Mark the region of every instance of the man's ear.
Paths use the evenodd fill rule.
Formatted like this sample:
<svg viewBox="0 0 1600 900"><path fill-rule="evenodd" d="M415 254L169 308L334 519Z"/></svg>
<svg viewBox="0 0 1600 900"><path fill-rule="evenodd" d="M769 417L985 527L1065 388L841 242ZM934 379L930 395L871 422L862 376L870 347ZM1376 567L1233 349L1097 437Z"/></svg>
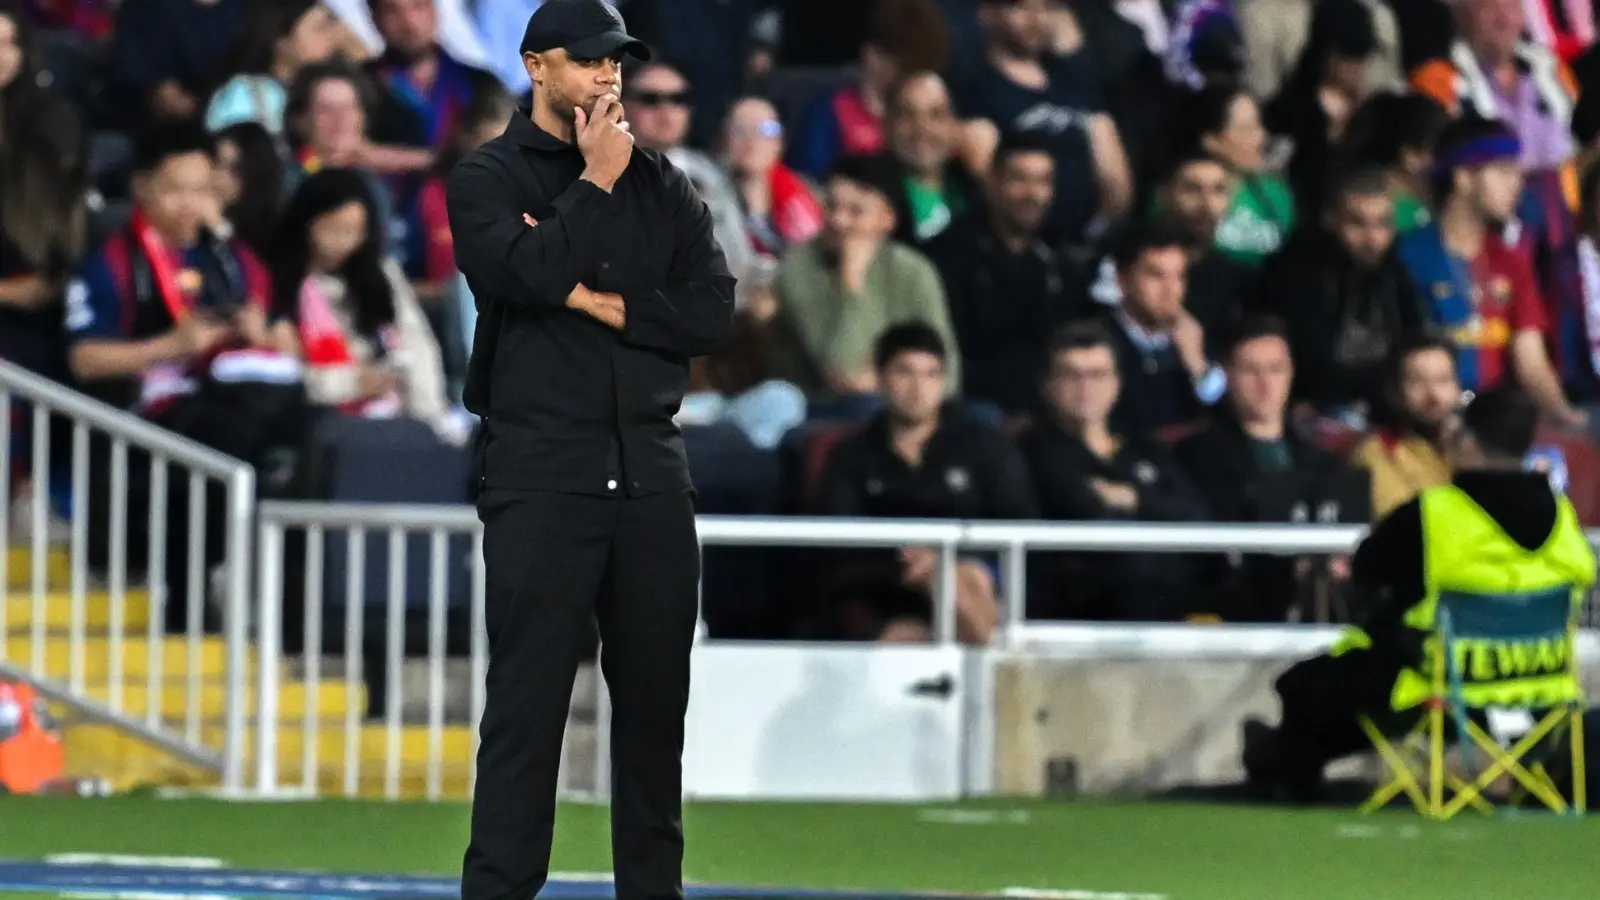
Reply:
<svg viewBox="0 0 1600 900"><path fill-rule="evenodd" d="M539 54L530 52L521 55L525 70L533 84L542 84L544 75L544 61Z"/></svg>

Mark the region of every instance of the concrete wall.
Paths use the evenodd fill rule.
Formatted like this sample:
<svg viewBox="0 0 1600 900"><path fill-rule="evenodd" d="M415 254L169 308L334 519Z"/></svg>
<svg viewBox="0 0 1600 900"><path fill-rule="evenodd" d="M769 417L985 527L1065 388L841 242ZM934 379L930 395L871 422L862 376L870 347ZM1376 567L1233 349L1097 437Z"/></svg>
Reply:
<svg viewBox="0 0 1600 900"><path fill-rule="evenodd" d="M1275 725L1280 711L1272 681L1299 656L1232 660L1092 660L1014 659L1000 662L995 673L995 788L1000 795L1037 796L1049 793L1146 794L1183 785L1239 783L1245 777L1240 762L1242 721L1256 715ZM1355 759L1330 769L1334 777L1376 774L1371 760ZM1592 665L1585 678L1591 697L1600 697L1600 673Z"/></svg>

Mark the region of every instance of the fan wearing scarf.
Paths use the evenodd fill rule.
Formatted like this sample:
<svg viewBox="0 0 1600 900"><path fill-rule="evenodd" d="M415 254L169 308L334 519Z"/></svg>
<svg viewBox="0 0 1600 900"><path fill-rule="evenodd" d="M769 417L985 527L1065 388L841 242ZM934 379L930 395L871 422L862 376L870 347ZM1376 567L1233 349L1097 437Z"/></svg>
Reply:
<svg viewBox="0 0 1600 900"><path fill-rule="evenodd" d="M1526 253L1506 243L1506 224L1513 220L1523 185L1520 140L1505 124L1469 115L1451 123L1440 137L1434 171L1436 207L1434 220L1401 238L1399 254L1419 290L1429 300L1432 319L1445 329L1458 348L1458 369L1463 388L1477 392L1496 386L1509 376L1529 393L1547 418L1559 425L1580 430L1588 424L1587 416L1569 404L1547 350L1548 316Z"/></svg>
<svg viewBox="0 0 1600 900"><path fill-rule="evenodd" d="M85 392L258 467L260 491L272 493L288 484L307 418L297 337L288 322L271 322L269 277L261 263L239 242L219 239L202 225L215 214L214 149L210 136L197 124L173 124L151 131L137 147L132 185L135 207L131 222L90 255L66 291L65 318L71 372ZM182 633L191 603L185 570L191 532L189 516L170 515L167 522L167 628ZM133 570L145 565L147 511L136 508L151 496L149 457L130 451L127 466L126 564ZM89 559L97 568L108 564L109 503L90 502ZM110 495L111 450L108 441L90 440L90 496ZM208 491L205 559L212 564L222 559L223 493ZM186 509L187 478L169 478L166 510ZM204 606L208 631L220 626Z"/></svg>
<svg viewBox="0 0 1600 900"><path fill-rule="evenodd" d="M371 418L409 417L429 424L443 441L463 444L467 433L451 412L438 342L401 267L383 256L381 222L365 175L354 169L323 169L300 184L283 215L269 256L275 290L274 309L296 320L305 351L307 392L313 404Z"/></svg>
<svg viewBox="0 0 1600 900"><path fill-rule="evenodd" d="M288 323L269 325L267 310L272 291L265 268L242 243L221 240L202 226L218 200L213 193L215 150L211 137L196 125L169 125L151 133L138 146L133 184L135 206L130 223L89 256L67 291L65 313L72 373L89 394L157 421L170 420L175 409L207 380L299 383L298 344Z"/></svg>

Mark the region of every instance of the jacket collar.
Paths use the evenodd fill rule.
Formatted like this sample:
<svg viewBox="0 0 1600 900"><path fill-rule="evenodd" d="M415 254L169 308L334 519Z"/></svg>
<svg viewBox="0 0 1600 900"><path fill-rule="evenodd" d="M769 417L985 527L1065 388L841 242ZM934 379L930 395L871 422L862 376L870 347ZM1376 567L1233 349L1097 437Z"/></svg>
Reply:
<svg viewBox="0 0 1600 900"><path fill-rule="evenodd" d="M577 145L567 143L538 127L531 119L531 107L519 105L508 124L505 135L520 147L546 153L579 152Z"/></svg>

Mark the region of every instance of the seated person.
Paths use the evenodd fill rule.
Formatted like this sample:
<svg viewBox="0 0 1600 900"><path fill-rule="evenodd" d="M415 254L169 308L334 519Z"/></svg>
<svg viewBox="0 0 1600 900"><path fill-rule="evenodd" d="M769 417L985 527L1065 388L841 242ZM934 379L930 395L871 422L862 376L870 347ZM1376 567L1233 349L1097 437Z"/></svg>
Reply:
<svg viewBox="0 0 1600 900"><path fill-rule="evenodd" d="M1384 172L1364 169L1343 177L1328 194L1328 206L1322 218L1305 221L1284 247L1266 263L1260 287L1260 308L1286 319L1296 368L1294 399L1362 431L1371 415L1381 412L1392 351L1429 321L1424 302L1395 251L1394 206Z"/></svg>
<svg viewBox="0 0 1600 900"><path fill-rule="evenodd" d="M381 252L381 224L365 178L353 169L326 169L308 177L296 191L280 223L271 254L277 308L297 321L307 360L306 387L312 403L372 418L408 417L427 423L446 443L465 444L468 428L449 403L439 344L402 270Z"/></svg>
<svg viewBox="0 0 1600 900"><path fill-rule="evenodd" d="M1044 413L1019 442L1036 486L1043 518L1066 521L1196 521L1205 517L1203 501L1179 471L1165 447L1145 434L1112 432L1108 418L1121 390L1109 333L1101 323L1080 323L1063 327L1052 341L1044 387ZM1176 621L1189 612L1186 600L1188 583L1194 574L1191 558L1181 554L1125 553L1035 553L1039 575L1031 580L1030 618Z"/></svg>
<svg viewBox="0 0 1600 900"><path fill-rule="evenodd" d="M137 148L132 186L135 205L131 222L90 255L66 291L65 316L71 374L86 393L237 458L261 465L278 449L295 447L309 421L303 401L298 343L293 326L270 315L271 285L265 269L241 242L220 240L203 227L216 213L214 149L210 136L197 125L175 124L154 129ZM190 535L189 516L173 514L167 524L168 628L183 631L191 601L185 569ZM90 556L97 566L108 562L109 503L90 502ZM206 559L213 564L223 556L222 491L209 491ZM91 484L79 487L99 497L109 493L110 447L105 441L91 440ZM147 460L140 453L129 453L127 496L137 505L149 497ZM128 512L129 568L143 566L148 514ZM188 478L168 480L167 511L186 509Z"/></svg>
<svg viewBox="0 0 1600 900"><path fill-rule="evenodd" d="M1595 556L1568 501L1551 490L1541 473L1524 472L1523 460L1532 445L1538 417L1536 406L1520 389L1496 388L1479 394L1462 414L1461 425L1445 441L1455 472L1451 485L1432 487L1393 510L1360 545L1353 560L1352 579L1372 600L1362 626L1348 631L1327 653L1295 664L1276 681L1283 717L1275 729L1253 719L1245 724L1244 762L1252 783L1271 796L1298 802L1320 799L1325 765L1368 746L1357 719L1365 713L1385 734L1401 735L1414 723L1429 690L1424 645L1434 626L1434 607L1440 591L1447 588L1483 593L1567 585L1579 604L1595 580ZM1502 673L1487 665L1498 686L1528 674L1520 699L1535 707L1559 701L1572 672ZM1471 568L1448 564L1468 557L1495 562ZM1480 665L1467 665L1469 698Z"/></svg>
<svg viewBox="0 0 1600 900"><path fill-rule="evenodd" d="M1524 184L1518 137L1501 123L1470 117L1451 123L1440 137L1437 160L1436 219L1401 238L1399 253L1422 295L1430 300L1432 320L1447 329L1458 350L1458 373L1465 389L1479 391L1500 384L1506 377L1526 389L1552 423L1577 430L1588 426L1588 417L1569 403L1548 351L1549 317L1528 257L1502 239L1501 226L1515 215Z"/></svg>
<svg viewBox="0 0 1600 900"><path fill-rule="evenodd" d="M1284 327L1274 316L1252 316L1241 322L1226 358L1227 395L1214 411L1207 426L1178 445L1176 455L1188 477L1203 492L1211 519L1224 522L1289 521L1295 506L1321 506L1325 501L1308 496L1349 471L1339 461L1293 431L1288 420L1288 398L1294 370ZM1211 582L1221 588L1212 611L1232 621L1282 622L1295 600L1299 582L1297 571L1307 568L1292 559L1277 557L1245 557L1218 561L1224 570ZM1359 505L1365 514L1367 488L1362 487L1362 495L1340 505ZM1337 518L1349 518L1354 514L1345 510Z"/></svg>
<svg viewBox="0 0 1600 900"><path fill-rule="evenodd" d="M875 358L885 406L860 432L843 440L829 453L821 488L823 510L829 515L884 518L1033 519L1036 511L1025 465L1003 434L946 403L945 343L936 330L916 321L890 327L877 342ZM906 547L889 559L881 551L862 551L861 562L842 576L834 592L840 607L840 627L846 638L897 641L931 640L932 597L938 579L938 551L931 547ZM966 558L958 561L955 602L958 640L973 645L987 644L999 619L995 579L985 562Z"/></svg>
<svg viewBox="0 0 1600 900"><path fill-rule="evenodd" d="M1113 427L1125 432L1149 432L1194 422L1222 398L1228 384L1223 369L1211 360L1207 350L1207 331L1186 306L1189 264L1185 236L1179 231L1160 222L1125 234L1113 253L1120 301L1110 315L1110 328L1122 390L1112 414Z"/></svg>
<svg viewBox="0 0 1600 900"><path fill-rule="evenodd" d="M1393 413L1389 415L1389 423L1364 440L1354 451L1351 462L1368 470L1372 474L1373 514L1378 520L1425 488L1450 482L1450 468L1445 452L1445 438L1464 396L1456 371L1455 346L1440 338L1424 337L1413 340L1400 348L1392 363L1391 385Z"/></svg>
<svg viewBox="0 0 1600 900"><path fill-rule="evenodd" d="M921 253L889 239L896 226L881 161L850 156L842 161L827 182L827 218L820 236L789 251L783 258L774 285L778 308L774 322L773 376L794 383L810 396L848 400L877 394L879 386L872 356L874 341L893 323L921 319L937 332L948 351L946 389L953 396L962 382L959 362L942 283L933 265Z"/></svg>

